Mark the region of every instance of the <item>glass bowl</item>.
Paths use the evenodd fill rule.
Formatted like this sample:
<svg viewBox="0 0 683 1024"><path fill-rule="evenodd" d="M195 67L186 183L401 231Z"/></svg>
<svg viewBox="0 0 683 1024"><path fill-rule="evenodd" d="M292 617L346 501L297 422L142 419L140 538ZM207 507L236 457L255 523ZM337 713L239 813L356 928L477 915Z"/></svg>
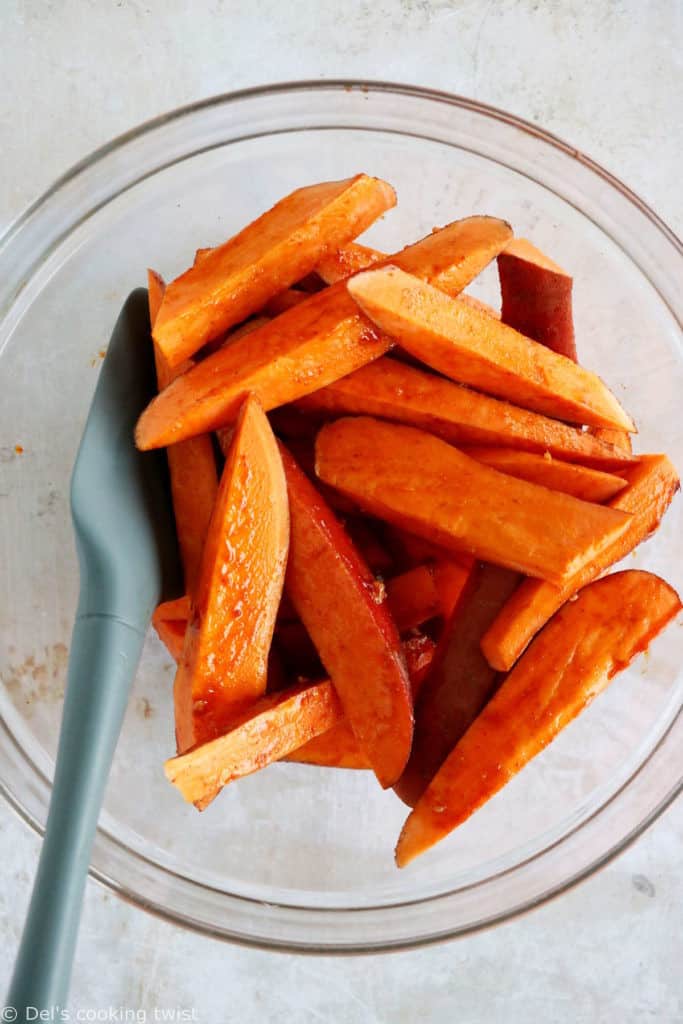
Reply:
<svg viewBox="0 0 683 1024"><path fill-rule="evenodd" d="M609 382L639 424L639 451L666 451L683 466L681 331L683 260L681 245L661 221L617 180L561 141L505 113L453 96L395 85L319 82L276 86L224 96L172 113L115 140L69 172L10 229L0 244L0 587L0 671L3 679L0 778L9 802L40 832L46 819L70 632L78 584L68 505L69 474L107 340L123 300L153 266L170 279L191 262L195 248L219 243L296 186L364 171L385 177L397 187L400 205L367 233L368 241L391 251L449 221L476 212L502 216L574 274L579 355ZM369 773L276 764L230 788L201 816L163 779L162 761L173 752L172 662L153 635L149 636L118 748L92 857L92 876L140 906L214 935L273 948L335 953L391 949L461 934L529 909L596 870L653 821L681 787L683 760L679 629L672 627L542 755L451 837L403 871L395 869L391 852L407 810L392 793L382 793ZM657 535L628 560L683 586L683 524L678 500ZM475 283L479 297L497 301L495 267Z"/></svg>

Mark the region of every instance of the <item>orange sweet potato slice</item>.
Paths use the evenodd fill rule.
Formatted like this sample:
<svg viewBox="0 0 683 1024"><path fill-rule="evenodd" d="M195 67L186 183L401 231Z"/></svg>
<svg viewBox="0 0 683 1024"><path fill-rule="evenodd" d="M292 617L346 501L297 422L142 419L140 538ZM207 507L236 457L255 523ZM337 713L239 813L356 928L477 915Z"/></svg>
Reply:
<svg viewBox="0 0 683 1024"><path fill-rule="evenodd" d="M361 751L357 741L346 719L343 719L326 732L319 735L288 755L287 761L327 767L354 769L366 769L371 768L368 759ZM412 693L415 700L428 673L435 651L435 644L427 635L419 634L403 642L403 647L409 674Z"/></svg>
<svg viewBox="0 0 683 1024"><path fill-rule="evenodd" d="M178 445L170 447L167 452L177 538L186 589L191 592L195 584L204 543L218 488L217 474L213 447L209 436L200 435ZM150 322L154 324L164 294L165 286L163 279L157 272L148 269L148 295ZM155 343L155 361L158 385L161 390L175 377L177 372L170 369L162 353ZM162 628L169 642L177 647L178 640L177 629L167 626Z"/></svg>
<svg viewBox="0 0 683 1024"><path fill-rule="evenodd" d="M632 452L632 443L630 434L626 431L609 428L591 428L590 433L601 441L611 445L616 449L624 452L630 455Z"/></svg>
<svg viewBox="0 0 683 1024"><path fill-rule="evenodd" d="M247 337L231 342L175 381L149 405L138 422L135 441L142 450L162 446L231 423L245 393L255 393L267 411L300 398L352 372L386 352L392 345L361 312L347 291L343 281L314 295ZM456 294L470 282L510 239L509 225L491 218L470 218L448 226L394 255L393 260Z"/></svg>
<svg viewBox="0 0 683 1024"><path fill-rule="evenodd" d="M152 617L152 625L171 656L177 662L181 659L184 642L184 638L190 611L190 599L186 594L182 597L164 602L157 606Z"/></svg>
<svg viewBox="0 0 683 1024"><path fill-rule="evenodd" d="M290 752L285 760L291 762L333 768L362 770L371 768L367 757L362 753L352 729L345 718L325 732L316 736L297 749Z"/></svg>
<svg viewBox="0 0 683 1024"><path fill-rule="evenodd" d="M293 284L311 270L322 255L355 237L397 202L394 190L383 180L360 174L342 181L327 182L296 190L224 244L211 250L167 287L154 327L154 338L170 366L175 366L210 341L261 308L270 298Z"/></svg>
<svg viewBox="0 0 683 1024"><path fill-rule="evenodd" d="M316 269L321 278L329 285L335 283L378 264L386 262L392 259L387 253L353 242L323 258ZM473 296L461 293L462 301L500 320L500 314L488 304ZM489 218L469 218L468 223L477 228L483 219L484 223ZM449 290L441 283L442 290Z"/></svg>
<svg viewBox="0 0 683 1024"><path fill-rule="evenodd" d="M318 415L358 414L375 416L421 428L453 444L499 446L543 454L548 451L553 457L605 469L632 464L635 460L630 454L578 429L536 413L476 392L430 373L425 372L389 357L383 357L297 401L296 406L303 412Z"/></svg>
<svg viewBox="0 0 683 1024"><path fill-rule="evenodd" d="M256 399L248 398L241 411L222 477L204 548L196 589L193 594L183 654L175 679L174 692L176 735L179 754L223 733L240 707L262 696L266 688L267 659L283 585L289 538L289 522L286 484L277 445L266 417Z"/></svg>
<svg viewBox="0 0 683 1024"><path fill-rule="evenodd" d="M386 789L400 776L409 754L412 740L412 702L408 676L397 630L378 592L376 582L332 512L290 454L282 447L282 457L288 488L291 522L291 539L286 580L286 591L314 643L339 695L351 728L380 782Z"/></svg>
<svg viewBox="0 0 683 1024"><path fill-rule="evenodd" d="M572 277L527 240L515 238L497 258L502 300L502 321L517 331L576 362L577 358L574 333L572 303Z"/></svg>
<svg viewBox="0 0 683 1024"><path fill-rule="evenodd" d="M519 574L493 565L477 564L469 576L468 585L448 620L416 705L414 743L405 772L395 787L396 792L410 807L415 804L458 741L467 730L495 690L498 675L488 664L480 649L481 637L519 581Z"/></svg>
<svg viewBox="0 0 683 1024"><path fill-rule="evenodd" d="M386 582L386 603L399 631L404 632L421 625L431 618L441 613L442 607L442 599L436 584L434 567L426 565L416 567L394 577Z"/></svg>
<svg viewBox="0 0 683 1024"><path fill-rule="evenodd" d="M275 317L298 305L309 297L309 293L292 288L288 288L274 296L266 302L263 308L263 313L269 317Z"/></svg>
<svg viewBox="0 0 683 1024"><path fill-rule="evenodd" d="M161 305L166 287L163 277L157 272L151 269L147 269L148 295L148 305L150 321L150 328L154 325Z"/></svg>
<svg viewBox="0 0 683 1024"><path fill-rule="evenodd" d="M599 377L484 313L395 266L387 266L357 274L347 282L347 289L368 317L384 332L397 340L410 354L455 380L546 415L580 424L614 427L634 432L634 424Z"/></svg>
<svg viewBox="0 0 683 1024"><path fill-rule="evenodd" d="M416 805L405 824L396 848L396 862L401 868L452 831L495 794L536 755L606 687L615 674L625 668L679 612L682 603L674 590L658 577L636 570L611 575L584 589L574 603L568 603L545 628L453 750Z"/></svg>
<svg viewBox="0 0 683 1024"><path fill-rule="evenodd" d="M542 455L505 448L471 447L464 450L473 458L500 471L537 484L575 496L584 500L600 503L609 500L626 487L626 480L621 476L552 458L550 454Z"/></svg>
<svg viewBox="0 0 683 1024"><path fill-rule="evenodd" d="M316 440L316 473L320 479L353 499L368 512L455 551L465 551L475 557L559 584L593 560L599 552L628 528L629 516L618 510L587 502L501 473L477 462L429 433L365 417L343 418L323 427Z"/></svg>
<svg viewBox="0 0 683 1024"><path fill-rule="evenodd" d="M502 609L482 639L482 650L491 665L501 671L509 670L536 634L562 605L583 587L628 554L657 529L659 523L680 485L678 474L666 455L643 455L637 465L623 472L628 486L611 500L611 506L630 515L628 529L560 587L556 587L530 579L524 580Z"/></svg>
<svg viewBox="0 0 683 1024"><path fill-rule="evenodd" d="M257 771L274 761L278 760L343 719L341 704L331 683L327 680L316 684L302 684L262 697L243 711L234 719L227 732L167 761L164 766L166 776L180 791L185 799L204 809L220 790L232 781Z"/></svg>
<svg viewBox="0 0 683 1024"><path fill-rule="evenodd" d="M356 273L387 259L387 254L378 250L355 242L352 242L328 254L321 259L316 267L316 272L327 285L334 284Z"/></svg>

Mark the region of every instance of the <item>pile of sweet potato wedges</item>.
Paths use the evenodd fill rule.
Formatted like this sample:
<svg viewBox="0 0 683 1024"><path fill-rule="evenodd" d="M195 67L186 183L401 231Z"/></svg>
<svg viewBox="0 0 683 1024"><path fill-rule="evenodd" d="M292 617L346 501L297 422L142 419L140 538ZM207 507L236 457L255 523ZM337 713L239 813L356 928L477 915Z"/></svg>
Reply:
<svg viewBox="0 0 683 1024"><path fill-rule="evenodd" d="M603 574L655 531L680 483L666 454L633 454L635 425L605 384L576 358L570 275L499 219L479 215L455 221L390 256L353 241L397 202L393 188L383 181L360 173L352 179L300 188L221 246L197 250L193 266L168 285L152 270L147 277L159 392L137 423L136 442L142 450L166 446L186 596L158 606L154 626L178 664L174 687L177 755L165 763L166 776L201 810L229 783L281 759L333 768L370 769L412 808L395 850L400 867L447 835L538 753L680 611L680 599L666 582L640 570ZM502 298L501 313L466 294L471 281L497 259Z"/></svg>

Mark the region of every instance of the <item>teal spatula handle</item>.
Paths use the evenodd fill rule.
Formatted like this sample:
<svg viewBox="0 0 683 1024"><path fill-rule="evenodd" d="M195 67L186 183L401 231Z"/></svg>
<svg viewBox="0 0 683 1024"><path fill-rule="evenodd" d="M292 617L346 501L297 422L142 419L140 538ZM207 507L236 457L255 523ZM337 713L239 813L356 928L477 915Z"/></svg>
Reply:
<svg viewBox="0 0 683 1024"><path fill-rule="evenodd" d="M27 1007L45 1010L66 1003L90 854L112 758L144 641L143 633L115 617L100 615L82 615L76 618L72 639L62 725L51 802L34 889L6 1005L17 1010L17 1022L42 1019Z"/></svg>

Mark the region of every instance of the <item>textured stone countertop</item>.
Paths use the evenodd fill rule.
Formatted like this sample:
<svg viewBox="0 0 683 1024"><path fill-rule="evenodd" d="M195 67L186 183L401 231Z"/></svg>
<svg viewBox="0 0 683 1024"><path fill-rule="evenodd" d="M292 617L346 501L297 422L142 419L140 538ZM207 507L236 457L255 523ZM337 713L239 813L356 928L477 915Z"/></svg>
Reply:
<svg viewBox="0 0 683 1024"><path fill-rule="evenodd" d="M683 5L673 0L347 0L343 5L333 0L253 0L249 3L136 0L5 0L0 9L0 148L3 154L0 228L65 169L112 136L171 108L218 92L292 78L353 77L380 78L443 88L506 108L567 139L623 178L680 234L683 230L683 194L681 190L683 49ZM357 959L306 958L237 948L183 932L124 903L89 881L72 988L72 1008L144 1010L135 1019L154 1020L153 1008L185 1008L200 1022L333 1022L337 1024L413 1024L417 1022L584 1024L683 1021L683 803L677 803L628 851L581 887L519 920L461 941L414 952ZM40 842L4 804L0 808L0 848L3 882L0 894L0 987L6 988Z"/></svg>

